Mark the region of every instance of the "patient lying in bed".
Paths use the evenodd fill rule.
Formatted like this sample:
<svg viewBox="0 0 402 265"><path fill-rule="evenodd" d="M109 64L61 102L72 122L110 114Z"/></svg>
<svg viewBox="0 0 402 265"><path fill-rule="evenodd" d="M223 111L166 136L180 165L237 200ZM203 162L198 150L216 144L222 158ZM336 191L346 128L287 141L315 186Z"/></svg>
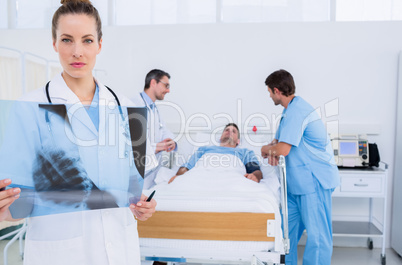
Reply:
<svg viewBox="0 0 402 265"><path fill-rule="evenodd" d="M178 171L162 167L155 180L157 185L151 189L142 191L147 195L156 189L155 198L158 202L157 211L183 211L220 212L270 212L279 204L280 186L276 167L271 166L252 151L252 147L245 142L236 147L238 140L238 130L232 125L226 128L219 139L220 146L201 147ZM248 148L238 148L243 145ZM227 144L232 144L230 148ZM256 150L261 149L257 146Z"/></svg>
<svg viewBox="0 0 402 265"><path fill-rule="evenodd" d="M157 185L149 190L145 190L144 194L148 195L156 189L155 198L158 203L156 207L157 211L150 222L142 222L138 224L139 230L141 253L147 255L170 257L178 256L198 259L207 255L208 259L215 255L234 258L234 254L245 253L246 257L262 252L266 253L270 250L279 252L282 247L281 217L279 208L280 188L276 167L270 165L251 150L260 150L258 143L263 141L270 136L264 135L260 137L249 137L258 141L242 141L242 145L237 146L239 135L238 129L233 125L228 125L220 137L220 146L200 147L178 171L165 167L161 168L155 180ZM231 231L233 223L237 223L242 217L248 221L240 230ZM261 234L245 239L252 234L242 229L257 229ZM199 133L196 138L200 142L206 142L203 135L211 139L211 135ZM264 220L262 226L257 225L256 220L257 216ZM268 236L268 222L270 226L270 235ZM238 148L243 145L248 148Z"/></svg>
<svg viewBox="0 0 402 265"><path fill-rule="evenodd" d="M239 143L239 131L237 125L233 123L229 123L225 127L220 139L220 146L212 146L200 147L191 157L187 163L180 167L175 176L174 176L169 180L169 184L175 180L179 176L183 175L190 170L193 171L202 168L204 171L207 166L210 170L217 169L223 170L225 171L234 169L243 174L244 177L258 183L262 178L262 174L260 169L259 162L253 151L243 148L236 148Z"/></svg>

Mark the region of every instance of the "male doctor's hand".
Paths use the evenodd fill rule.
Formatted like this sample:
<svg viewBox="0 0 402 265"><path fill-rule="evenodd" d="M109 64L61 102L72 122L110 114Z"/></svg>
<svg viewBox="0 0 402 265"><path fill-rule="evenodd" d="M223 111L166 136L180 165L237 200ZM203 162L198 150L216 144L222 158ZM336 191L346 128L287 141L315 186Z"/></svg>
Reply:
<svg viewBox="0 0 402 265"><path fill-rule="evenodd" d="M171 152L172 151L176 148L176 144L171 138L167 138L162 141L156 144L156 148L155 153L159 153L161 151Z"/></svg>
<svg viewBox="0 0 402 265"><path fill-rule="evenodd" d="M143 194L142 193L140 201L136 204L131 204L130 207L129 207L133 214L138 220L145 221L152 216L153 213L155 213L155 208L157 204L155 200L153 199L149 202L146 201L148 197Z"/></svg>
<svg viewBox="0 0 402 265"><path fill-rule="evenodd" d="M5 191L5 187L11 184L11 180L9 179L2 179L4 180L0 180L0 221L8 220L12 220L12 218L9 209L10 205L17 199L19 198L21 192L20 188L14 188L6 190Z"/></svg>

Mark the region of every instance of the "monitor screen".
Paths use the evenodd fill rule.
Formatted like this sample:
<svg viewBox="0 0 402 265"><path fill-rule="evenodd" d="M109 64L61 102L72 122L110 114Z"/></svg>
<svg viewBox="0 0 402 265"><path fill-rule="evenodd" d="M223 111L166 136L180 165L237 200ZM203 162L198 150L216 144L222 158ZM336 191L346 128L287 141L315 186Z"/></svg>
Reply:
<svg viewBox="0 0 402 265"><path fill-rule="evenodd" d="M339 154L342 155L356 155L357 153L357 142L340 142L339 145Z"/></svg>

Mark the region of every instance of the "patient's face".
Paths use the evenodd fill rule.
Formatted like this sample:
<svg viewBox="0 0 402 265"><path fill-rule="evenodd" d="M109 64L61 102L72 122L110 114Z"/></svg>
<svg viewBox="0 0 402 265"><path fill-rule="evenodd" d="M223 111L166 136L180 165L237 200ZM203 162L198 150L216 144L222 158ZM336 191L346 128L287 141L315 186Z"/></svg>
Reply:
<svg viewBox="0 0 402 265"><path fill-rule="evenodd" d="M220 140L221 144L238 145L239 143L239 133L237 129L233 126L229 126L225 128L221 136Z"/></svg>

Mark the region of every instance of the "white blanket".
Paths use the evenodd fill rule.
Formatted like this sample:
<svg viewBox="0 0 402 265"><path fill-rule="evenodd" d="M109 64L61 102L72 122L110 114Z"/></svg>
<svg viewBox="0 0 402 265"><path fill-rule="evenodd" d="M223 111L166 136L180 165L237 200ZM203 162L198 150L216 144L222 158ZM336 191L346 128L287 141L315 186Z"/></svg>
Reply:
<svg viewBox="0 0 402 265"><path fill-rule="evenodd" d="M161 177L158 173L157 181L158 183L152 190L144 191L145 194L149 194L153 189L157 190L154 197L158 202L156 210L163 211L192 211L215 212L266 212L278 214L278 181L275 170L270 170L270 176L264 176L264 181L257 183L244 177L246 173L244 165L238 157L226 154L205 154L197 163L194 168L183 175L179 176L169 185L166 181L176 173L165 169L160 169L165 176ZM165 181L161 181L162 177Z"/></svg>

